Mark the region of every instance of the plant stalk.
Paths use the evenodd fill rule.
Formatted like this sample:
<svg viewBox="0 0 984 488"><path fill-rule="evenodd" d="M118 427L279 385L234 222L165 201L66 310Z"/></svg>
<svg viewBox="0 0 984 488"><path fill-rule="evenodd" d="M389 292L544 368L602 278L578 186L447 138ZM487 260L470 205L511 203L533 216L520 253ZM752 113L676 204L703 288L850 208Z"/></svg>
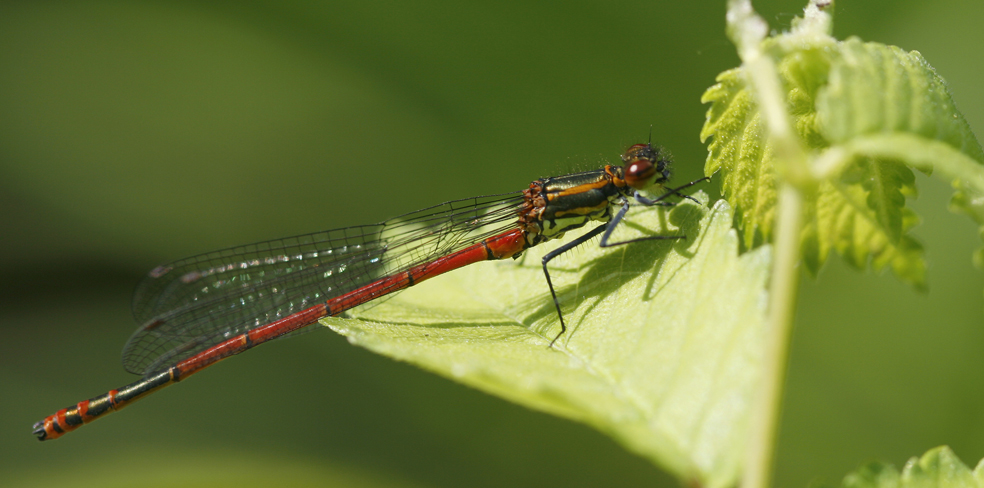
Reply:
<svg viewBox="0 0 984 488"><path fill-rule="evenodd" d="M805 195L812 194L816 189L817 181L811 170L808 153L799 137L789 113L785 91L775 63L760 47L768 31L768 24L753 10L750 0L728 0L727 33L736 45L746 78L767 127L766 140L771 149L779 187L774 245L775 253L770 285L769 305L762 365L762 375L754 401L742 481L742 488L770 488L772 481L788 355L795 310L799 277L798 272ZM807 39L825 38L830 35L831 18L825 11L833 2L821 0L811 0L805 9L804 19L795 26L795 34Z"/></svg>
<svg viewBox="0 0 984 488"><path fill-rule="evenodd" d="M750 438L748 442L742 484L742 488L766 488L771 486L780 419L790 340L792 331L799 278L798 269L800 236L802 229L803 194L789 182L781 184L777 207L778 211L775 247L775 259L771 276L769 309L762 369L763 373L756 397L751 422Z"/></svg>

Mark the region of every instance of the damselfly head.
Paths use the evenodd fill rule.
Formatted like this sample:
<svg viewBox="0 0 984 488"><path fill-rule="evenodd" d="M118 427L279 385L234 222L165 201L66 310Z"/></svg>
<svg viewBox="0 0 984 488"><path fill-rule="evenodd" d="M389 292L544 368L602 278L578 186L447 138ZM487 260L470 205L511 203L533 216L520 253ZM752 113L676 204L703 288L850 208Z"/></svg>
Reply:
<svg viewBox="0 0 984 488"><path fill-rule="evenodd" d="M627 185L633 188L641 190L653 184L661 185L667 182L671 176L670 167L671 161L667 155L662 154L661 148L646 143L633 145L621 156L624 163L624 179Z"/></svg>

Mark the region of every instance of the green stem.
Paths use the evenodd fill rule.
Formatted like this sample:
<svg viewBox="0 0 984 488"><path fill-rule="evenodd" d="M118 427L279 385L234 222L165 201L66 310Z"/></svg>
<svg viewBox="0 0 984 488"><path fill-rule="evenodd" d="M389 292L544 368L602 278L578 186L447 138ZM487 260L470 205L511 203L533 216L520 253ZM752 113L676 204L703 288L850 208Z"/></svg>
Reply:
<svg viewBox="0 0 984 488"><path fill-rule="evenodd" d="M804 196L816 190L816 179L810 170L809 157L789 115L785 92L774 61L760 49L769 27L754 11L749 0L728 0L728 33L738 50L746 77L767 127L767 142L770 147L779 184L776 225L775 254L770 286L768 319L760 385L754 400L742 482L742 488L766 488L771 487L790 339L794 316L798 284L797 266L799 261ZM818 0L811 0L805 11L804 19L795 27L795 34L807 39L825 38L829 36L830 18L817 4Z"/></svg>
<svg viewBox="0 0 984 488"><path fill-rule="evenodd" d="M780 418L783 390L787 368L788 351L793 323L798 285L798 275L799 247L802 222L803 194L790 183L782 183L779 193L775 248L775 259L771 276L769 312L762 369L763 373L755 401L749 442L747 448L742 488L767 488L771 485Z"/></svg>

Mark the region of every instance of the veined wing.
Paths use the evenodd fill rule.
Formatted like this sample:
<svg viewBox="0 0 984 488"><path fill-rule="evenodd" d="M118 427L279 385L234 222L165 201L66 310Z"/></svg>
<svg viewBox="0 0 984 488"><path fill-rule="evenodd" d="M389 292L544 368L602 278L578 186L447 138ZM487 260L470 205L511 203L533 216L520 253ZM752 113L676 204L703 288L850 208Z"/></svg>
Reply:
<svg viewBox="0 0 984 488"><path fill-rule="evenodd" d="M378 224L350 227L255 243L197 255L155 268L137 286L133 299L133 314L140 325L123 348L123 364L128 371L138 374L151 374L207 349L227 339L293 314L376 281L457 251L515 226L522 195L518 192L452 201L407 214Z"/></svg>

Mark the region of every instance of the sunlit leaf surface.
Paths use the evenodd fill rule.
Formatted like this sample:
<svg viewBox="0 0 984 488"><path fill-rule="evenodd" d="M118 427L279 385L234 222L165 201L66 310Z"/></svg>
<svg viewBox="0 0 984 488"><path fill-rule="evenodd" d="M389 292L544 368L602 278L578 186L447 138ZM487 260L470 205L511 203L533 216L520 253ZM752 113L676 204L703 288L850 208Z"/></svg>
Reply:
<svg viewBox="0 0 984 488"><path fill-rule="evenodd" d="M766 298L764 287L771 256L767 246L738 257L738 239L731 227L732 211L722 200L710 209L687 202L668 212L658 209L633 209L631 222L616 236L621 240L642 235L686 235L688 239L655 241L602 249L590 243L551 264L569 328L552 349L546 347L560 327L539 265L548 245L535 248L519 261L481 263L423 284L359 315L360 320L334 318L323 321L357 345L408 362L517 403L590 424L616 438L629 449L650 458L682 478L710 486L724 486L735 480L747 428L750 395L759 371L759 355Z"/></svg>

